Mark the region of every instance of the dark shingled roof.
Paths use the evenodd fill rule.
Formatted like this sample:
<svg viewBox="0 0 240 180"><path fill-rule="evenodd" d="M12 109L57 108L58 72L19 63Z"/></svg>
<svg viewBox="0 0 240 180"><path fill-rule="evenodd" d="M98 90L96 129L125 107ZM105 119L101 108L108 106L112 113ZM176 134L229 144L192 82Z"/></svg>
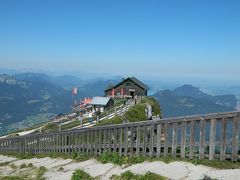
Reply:
<svg viewBox="0 0 240 180"><path fill-rule="evenodd" d="M134 77L129 77L123 80L119 83L116 85L106 89L105 91L107 91L111 89L115 88L120 85L124 82L130 79L132 81L141 87L145 90L149 90L149 87L145 84L136 78Z"/></svg>

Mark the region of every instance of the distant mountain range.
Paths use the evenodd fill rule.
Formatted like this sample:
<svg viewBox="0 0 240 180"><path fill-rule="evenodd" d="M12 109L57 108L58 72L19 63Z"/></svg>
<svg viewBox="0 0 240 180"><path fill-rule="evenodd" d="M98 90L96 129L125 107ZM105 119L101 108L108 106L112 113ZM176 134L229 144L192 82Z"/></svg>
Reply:
<svg viewBox="0 0 240 180"><path fill-rule="evenodd" d="M215 90L215 93L220 94L230 94L228 93L233 94L237 97L238 101L240 101L240 86L233 86L226 88L222 88Z"/></svg>
<svg viewBox="0 0 240 180"><path fill-rule="evenodd" d="M118 82L115 80L107 80L101 79L85 82L78 78L73 76L64 76L54 77L48 76L44 74L27 73L10 76L11 75L0 75L0 134L16 129L21 128L33 126L35 124L41 123L47 121L51 117L58 114L70 112L73 101L71 90L74 86L78 88L78 94L75 99L79 100L85 97L88 97L104 95L104 90L108 85Z"/></svg>
<svg viewBox="0 0 240 180"><path fill-rule="evenodd" d="M68 75L60 76L51 76L39 73L22 73L24 74L8 75L4 74L0 75L0 134L2 134L20 128L30 127L36 124L45 122L52 116L62 113L70 112L73 100L72 98L71 91L73 87L78 87L78 93L75 98L79 100L85 97L99 96L103 96L106 88L121 81L121 77L114 77L111 79L99 78L86 81L77 77ZM235 96L233 95L211 96L190 85L184 85L184 86L171 90L167 90L159 91L153 95L157 99L161 106L164 117L168 117L189 115L209 113L214 112L231 111L235 109L237 102ZM153 87L150 83L149 87Z"/></svg>
<svg viewBox="0 0 240 180"><path fill-rule="evenodd" d="M189 85L184 85L173 90L169 90L159 91L153 95L158 101L159 102L162 109L163 115L165 117L173 117L191 115L211 113L218 112L230 111L234 111L236 108L237 104L237 100L235 96L233 95L224 95L212 96L205 93L199 90L199 88Z"/></svg>
<svg viewBox="0 0 240 180"><path fill-rule="evenodd" d="M25 73L21 74L18 74L13 76L17 79L15 80L20 80L32 82L46 82L57 85L58 86L69 89L70 88L81 86L84 82L84 81L79 78L75 77L76 76L66 75L54 77L55 76L49 76L45 74L35 73Z"/></svg>

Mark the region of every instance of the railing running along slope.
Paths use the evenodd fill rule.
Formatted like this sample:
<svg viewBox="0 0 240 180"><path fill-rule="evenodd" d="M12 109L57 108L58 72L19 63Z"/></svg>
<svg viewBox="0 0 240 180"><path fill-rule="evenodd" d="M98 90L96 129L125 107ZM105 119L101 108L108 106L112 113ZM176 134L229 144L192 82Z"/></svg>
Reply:
<svg viewBox="0 0 240 180"><path fill-rule="evenodd" d="M30 153L34 154L43 153L55 152L70 153L74 152L89 153L99 155L105 152L117 152L121 155L128 156L137 156L139 155L151 157L167 156L187 158L191 159L196 157L201 159L206 158L210 160L217 159L223 160L230 159L234 161L240 160L239 155L240 150L239 143L240 116L240 112L227 112L197 116L192 116L176 118L164 119L115 125L111 125L91 128L50 133L29 135L21 137L12 137L0 139L0 152L7 152Z"/></svg>

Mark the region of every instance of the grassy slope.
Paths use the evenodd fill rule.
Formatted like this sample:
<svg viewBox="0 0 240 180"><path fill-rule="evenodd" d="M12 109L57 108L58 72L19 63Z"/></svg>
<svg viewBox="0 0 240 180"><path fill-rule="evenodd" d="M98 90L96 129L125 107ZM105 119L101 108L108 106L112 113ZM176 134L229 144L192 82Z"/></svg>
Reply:
<svg viewBox="0 0 240 180"><path fill-rule="evenodd" d="M128 121L128 122L132 122L143 121L147 119L146 115L145 114L145 109L146 103L150 104L153 108L153 116L160 115L161 118L161 112L160 107L156 100L152 97L147 97L143 99L142 102L132 107L125 113L123 119L120 116L116 116L110 119L106 120L104 120L98 123L97 126L101 126L113 124L119 124L123 123L123 120L124 119ZM55 123L52 122L47 124L42 128L42 132L51 132L58 131L59 129L58 125ZM61 130L67 130L80 125L80 121L78 120L69 123L62 126L61 125ZM83 123L89 122L87 121L89 120L85 119L84 118ZM18 132L16 132L11 135L13 136ZM39 131L35 132L38 133L39 133ZM30 127L29 130L31 129Z"/></svg>
<svg viewBox="0 0 240 180"><path fill-rule="evenodd" d="M111 178L111 180L167 180L168 178L158 175L154 173L149 172L144 175L136 175L131 172L131 171L127 171L123 173L122 172L121 176L119 176L113 175Z"/></svg>
<svg viewBox="0 0 240 180"><path fill-rule="evenodd" d="M153 108L153 116L160 115L161 118L161 110L159 105L157 101L152 97L147 97L143 99L142 102L132 107L125 113L124 118L125 119L127 119L129 123L130 122L145 121L147 118L145 114L145 109L146 103L150 104ZM97 124L99 126L113 124L119 124L123 123L123 120L118 116L115 117L107 120L102 121Z"/></svg>

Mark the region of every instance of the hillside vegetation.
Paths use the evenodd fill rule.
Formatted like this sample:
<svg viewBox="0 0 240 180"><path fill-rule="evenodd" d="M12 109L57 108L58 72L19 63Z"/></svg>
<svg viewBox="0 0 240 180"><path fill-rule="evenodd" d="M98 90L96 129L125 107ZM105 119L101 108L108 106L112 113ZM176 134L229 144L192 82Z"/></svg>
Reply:
<svg viewBox="0 0 240 180"><path fill-rule="evenodd" d="M104 90L108 85L117 83L122 78L118 77L111 80L106 80L101 78L85 81L73 76L62 76L56 77L35 73L23 73L25 74L11 75L0 75L0 135L7 134L11 132L36 126L40 126L48 122L53 117L61 113L67 113L71 111L72 101L71 88L76 87L78 88L78 93L76 97L79 100L85 97L101 96L104 94ZM165 117L171 117L221 112L232 111L236 109L237 103L237 98L233 95L228 95L214 96L206 94L197 88L190 85L185 85L183 86L170 91L170 90L159 91L153 95L154 99L148 98L148 103L153 105L154 115L159 114L163 115ZM125 118L130 122L132 122L146 119L144 111L145 106L143 101L142 103L134 107L125 114ZM111 122L121 123L122 121L120 117L115 117ZM238 87L235 87L231 92L237 93ZM160 112L158 102L161 106L161 114ZM68 125L74 127L74 123ZM104 120L103 124L106 123ZM156 99L158 103L155 102ZM239 110L240 105L238 105Z"/></svg>
<svg viewBox="0 0 240 180"><path fill-rule="evenodd" d="M64 76L54 77L43 74L33 73L26 73L22 74L18 74L13 76L7 75L0 75L0 135L6 134L20 129L24 129L38 125L46 123L50 118L58 114L71 112L72 101L71 88L76 87L78 88L78 94L75 99L81 99L85 97L91 97L99 95L103 95L104 90L109 84L117 82L114 80L105 80L103 79L94 81L84 82L80 79L73 76Z"/></svg>
<svg viewBox="0 0 240 180"><path fill-rule="evenodd" d="M144 121L147 120L145 113L146 104L150 104L152 107L153 112L153 116L158 116L158 114L161 118L161 112L160 107L156 100L152 97L145 97L141 102L137 104L132 107L126 112L125 113L123 117L117 116L114 117L110 119L107 119L103 120L97 124L97 126L101 126L114 124L118 124L130 122ZM51 132L58 131L59 129L59 127L57 123L51 122L49 123L48 123L41 129L41 132ZM65 124L61 126L61 130L68 130L81 125L79 120L76 120L69 123ZM89 120L85 119L84 118L83 123L89 122L87 121ZM38 130L34 133L39 133L40 131Z"/></svg>
<svg viewBox="0 0 240 180"><path fill-rule="evenodd" d="M123 116L124 117L117 116L113 118L99 122L97 125L99 126L113 124L120 124L126 122L132 122L143 121L147 120L147 118L145 112L146 105L147 103L151 105L153 112L153 116L157 116L158 114L161 118L162 116L160 106L156 100L152 97L145 97L141 102L137 104L130 108L129 109Z"/></svg>

